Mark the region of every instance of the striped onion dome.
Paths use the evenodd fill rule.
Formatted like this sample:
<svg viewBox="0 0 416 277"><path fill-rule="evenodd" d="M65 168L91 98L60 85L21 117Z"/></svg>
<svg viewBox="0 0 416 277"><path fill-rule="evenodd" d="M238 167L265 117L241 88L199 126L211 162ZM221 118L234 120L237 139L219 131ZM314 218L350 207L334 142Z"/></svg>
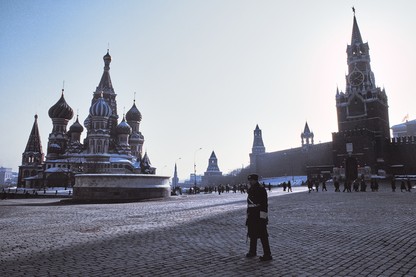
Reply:
<svg viewBox="0 0 416 277"><path fill-rule="evenodd" d="M60 118L69 120L73 118L73 111L71 107L69 106L65 100L64 95L64 90L62 90L62 93L60 98L57 103L50 108L48 112L50 118Z"/></svg>
<svg viewBox="0 0 416 277"><path fill-rule="evenodd" d="M90 108L89 112L91 116L110 117L112 113L111 107L108 104L102 96L90 107Z"/></svg>

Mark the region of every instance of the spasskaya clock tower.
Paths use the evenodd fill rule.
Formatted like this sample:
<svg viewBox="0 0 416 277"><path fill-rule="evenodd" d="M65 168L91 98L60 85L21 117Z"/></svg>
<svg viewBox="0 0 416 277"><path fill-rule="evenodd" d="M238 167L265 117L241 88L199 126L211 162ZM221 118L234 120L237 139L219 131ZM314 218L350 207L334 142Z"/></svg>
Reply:
<svg viewBox="0 0 416 277"><path fill-rule="evenodd" d="M384 170L384 166L388 157L388 146L390 138L390 132L388 110L388 100L385 90L376 86L374 75L371 69L368 43L363 42L355 14L355 9L353 8L354 15L351 42L347 47L347 57L348 73L346 76L346 84L345 93L337 89L336 98L336 103L339 133L333 133L333 150L335 167L345 168L347 178L354 179L358 176L358 168L363 167L371 168L372 173L376 174L380 170Z"/></svg>

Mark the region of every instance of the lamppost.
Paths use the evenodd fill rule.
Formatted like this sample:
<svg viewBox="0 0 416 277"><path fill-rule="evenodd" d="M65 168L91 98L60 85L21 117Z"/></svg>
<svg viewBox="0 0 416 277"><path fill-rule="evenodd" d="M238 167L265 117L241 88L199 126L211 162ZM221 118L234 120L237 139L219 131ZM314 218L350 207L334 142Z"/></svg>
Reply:
<svg viewBox="0 0 416 277"><path fill-rule="evenodd" d="M195 149L194 156L194 193L196 194L197 183L196 176L196 155L197 151L202 150L202 147L198 148L196 151Z"/></svg>

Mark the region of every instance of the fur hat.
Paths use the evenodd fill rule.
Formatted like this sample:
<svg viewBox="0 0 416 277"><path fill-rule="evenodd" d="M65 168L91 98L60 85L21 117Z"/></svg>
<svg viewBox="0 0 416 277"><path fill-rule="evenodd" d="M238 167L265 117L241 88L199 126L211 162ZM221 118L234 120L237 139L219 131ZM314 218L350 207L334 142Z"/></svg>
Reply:
<svg viewBox="0 0 416 277"><path fill-rule="evenodd" d="M248 180L250 181L251 180L258 181L259 180L259 176L256 174L251 174L249 175L248 176Z"/></svg>

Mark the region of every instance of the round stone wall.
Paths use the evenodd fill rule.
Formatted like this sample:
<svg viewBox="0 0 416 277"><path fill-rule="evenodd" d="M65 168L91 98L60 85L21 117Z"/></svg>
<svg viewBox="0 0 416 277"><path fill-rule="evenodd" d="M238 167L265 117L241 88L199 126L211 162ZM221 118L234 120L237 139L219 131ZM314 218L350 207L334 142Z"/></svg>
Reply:
<svg viewBox="0 0 416 277"><path fill-rule="evenodd" d="M94 202L99 202L132 201L159 198L166 198L170 196L170 192L169 177L165 176L150 175L144 174L81 174L75 176L75 184L73 188L73 200L89 201Z"/></svg>

